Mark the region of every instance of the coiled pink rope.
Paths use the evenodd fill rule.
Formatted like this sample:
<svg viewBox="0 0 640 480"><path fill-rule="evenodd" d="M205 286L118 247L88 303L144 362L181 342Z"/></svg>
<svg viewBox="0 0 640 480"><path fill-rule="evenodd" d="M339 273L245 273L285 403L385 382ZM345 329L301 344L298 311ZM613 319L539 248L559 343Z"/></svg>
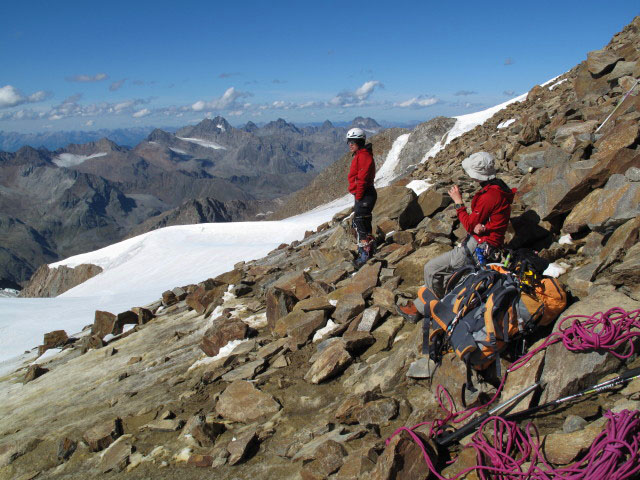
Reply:
<svg viewBox="0 0 640 480"><path fill-rule="evenodd" d="M541 453L538 431L533 424L528 423L523 432L514 422L495 416L485 420L474 435L468 448L475 448L477 455L477 465L461 471L454 479L459 478L476 469L481 479L487 479L486 474L499 479L572 480L623 480L640 471L640 459L637 454L640 447L640 411L625 411L617 414L608 411L605 415L609 420L605 429L594 441L587 455L580 461L564 468L554 469L546 461ZM441 384L436 387L436 397L440 406L446 413L445 418L418 424L412 427L402 427L395 431L387 441L402 432L406 432L419 446L429 470L440 480L446 480L437 472L420 436L414 432L419 427L430 425L428 436L433 439L447 423L461 423L478 411L487 407L497 399L506 381L508 373L522 367L538 352L561 340L568 350L574 352L586 352L596 350L605 350L621 359L629 358L635 351L633 343L634 338L640 336L640 309L628 312L621 308L615 307L604 313L598 312L591 316L581 315L568 316L560 322L558 331L551 334L542 344L514 362L506 372L494 396L484 405L456 413L452 397ZM493 443L488 442L482 433L486 425L493 423ZM627 343L629 347L627 353L619 353L620 348ZM526 472L521 469L526 462L531 462ZM564 326L570 319L572 324ZM544 469L535 464L543 464Z"/></svg>

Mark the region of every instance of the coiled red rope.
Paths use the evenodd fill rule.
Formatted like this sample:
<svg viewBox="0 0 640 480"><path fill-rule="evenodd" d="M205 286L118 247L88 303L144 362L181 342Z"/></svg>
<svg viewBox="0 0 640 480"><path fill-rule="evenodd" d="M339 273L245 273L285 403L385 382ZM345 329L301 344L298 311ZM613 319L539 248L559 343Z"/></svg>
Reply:
<svg viewBox="0 0 640 480"><path fill-rule="evenodd" d="M497 416L487 418L481 425L466 448L475 448L477 457L477 465L463 470L452 478L457 479L476 469L480 478L554 480L621 480L629 478L640 471L640 412L626 410L618 414L608 412L604 415L609 420L603 432L595 439L586 455L579 462L557 469L550 466L542 456L538 431L534 425L529 422L522 431L516 423ZM604 312L598 312L591 316L583 315L572 315L561 320L558 331L551 334L542 344L514 362L506 372L494 396L484 405L456 413L452 397L441 384L436 387L436 397L440 406L446 413L444 418L418 424L412 427L401 427L387 440L387 444L395 436L402 432L407 433L422 450L423 457L430 471L440 480L446 480L437 471L416 429L429 425L428 438L434 438L445 425L461 423L478 411L491 405L499 396L509 373L525 365L536 353L559 341L571 352L606 351L623 360L629 358L635 351L633 339L640 336L640 309L628 312L617 307ZM493 443L488 442L483 431L490 423L493 427ZM529 467L523 472L523 466L528 463Z"/></svg>

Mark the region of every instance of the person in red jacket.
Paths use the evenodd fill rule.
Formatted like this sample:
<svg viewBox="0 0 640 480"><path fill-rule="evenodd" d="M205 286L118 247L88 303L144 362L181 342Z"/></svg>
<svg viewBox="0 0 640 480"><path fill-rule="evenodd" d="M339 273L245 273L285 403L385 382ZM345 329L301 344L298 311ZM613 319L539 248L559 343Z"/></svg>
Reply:
<svg viewBox="0 0 640 480"><path fill-rule="evenodd" d="M468 176L480 183L481 188L472 198L470 212L464 204L458 185L451 186L448 193L454 202L457 216L468 234L461 245L427 262L424 268L424 283L439 299L444 296L446 283L452 273L467 263L481 264L503 245L505 233L508 228L515 189L511 189L501 180L496 178L493 155L487 152L477 152L468 157L461 164ZM418 321L422 316L424 307L418 298L414 303L398 309L402 316L412 321Z"/></svg>
<svg viewBox="0 0 640 480"><path fill-rule="evenodd" d="M358 256L355 262L357 267L363 265L373 254L375 247L375 241L372 235L372 212L377 199L377 193L374 186L375 172L375 163L373 158L371 144L365 145L366 139L365 132L359 128L351 128L347 134L347 141L353 156L348 176L348 190L354 197L354 214L353 227L356 232L358 248Z"/></svg>

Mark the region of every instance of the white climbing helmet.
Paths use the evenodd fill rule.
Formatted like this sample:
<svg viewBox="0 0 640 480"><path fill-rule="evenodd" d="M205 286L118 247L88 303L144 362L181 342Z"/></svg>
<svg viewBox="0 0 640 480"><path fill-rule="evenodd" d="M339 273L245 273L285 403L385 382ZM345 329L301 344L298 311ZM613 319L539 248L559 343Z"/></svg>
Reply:
<svg viewBox="0 0 640 480"><path fill-rule="evenodd" d="M348 131L346 136L347 140L359 140L357 139L365 140L366 136L365 132L361 129L356 127L357 128L353 128Z"/></svg>

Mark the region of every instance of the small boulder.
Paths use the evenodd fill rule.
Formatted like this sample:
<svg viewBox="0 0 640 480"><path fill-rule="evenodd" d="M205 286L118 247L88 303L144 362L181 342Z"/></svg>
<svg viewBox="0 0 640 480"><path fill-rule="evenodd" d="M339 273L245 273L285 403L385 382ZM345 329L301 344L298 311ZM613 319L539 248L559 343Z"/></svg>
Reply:
<svg viewBox="0 0 640 480"><path fill-rule="evenodd" d="M33 364L28 367L27 371L23 380L23 384L30 382L43 375L49 371L49 369L42 367L37 364Z"/></svg>
<svg viewBox="0 0 640 480"><path fill-rule="evenodd" d="M281 407L271 396L258 390L254 385L246 381L240 380L232 383L227 387L219 398L215 408L217 413L226 419L234 421L247 423L275 413L279 411Z"/></svg>
<svg viewBox="0 0 640 480"><path fill-rule="evenodd" d="M226 450L229 452L228 463L231 465L236 465L246 460L252 456L257 452L259 445L258 437L255 429L251 429L251 430L240 435L229 443Z"/></svg>
<svg viewBox="0 0 640 480"><path fill-rule="evenodd" d="M88 445L91 450L95 452L105 449L123 434L122 420L119 418L106 421L94 426L84 433L83 439Z"/></svg>
<svg viewBox="0 0 640 480"><path fill-rule="evenodd" d="M107 335L113 333L117 316L109 312L103 311L95 311L94 322L91 331L93 335L95 335L102 339Z"/></svg>
<svg viewBox="0 0 640 480"><path fill-rule="evenodd" d="M318 384L326 380L336 376L343 372L351 363L353 359L341 342L334 342L320 354L318 359L313 364L307 373L304 378L308 382L314 384Z"/></svg>
<svg viewBox="0 0 640 480"><path fill-rule="evenodd" d="M202 342L199 346L204 353L211 357L215 356L219 353L220 349L232 340L240 340L245 338L248 331L248 326L239 319L233 318L220 317L214 321L214 325L205 332Z"/></svg>
<svg viewBox="0 0 640 480"><path fill-rule="evenodd" d="M126 468L129 463L130 455L134 452L133 441L133 436L129 434L120 437L103 452L100 457L100 468L103 473L112 472L121 472Z"/></svg>

